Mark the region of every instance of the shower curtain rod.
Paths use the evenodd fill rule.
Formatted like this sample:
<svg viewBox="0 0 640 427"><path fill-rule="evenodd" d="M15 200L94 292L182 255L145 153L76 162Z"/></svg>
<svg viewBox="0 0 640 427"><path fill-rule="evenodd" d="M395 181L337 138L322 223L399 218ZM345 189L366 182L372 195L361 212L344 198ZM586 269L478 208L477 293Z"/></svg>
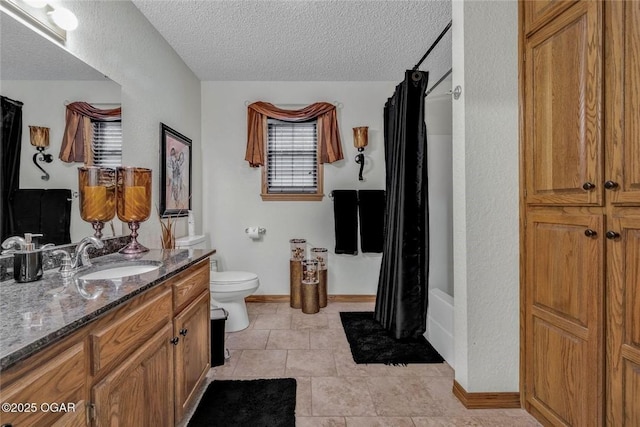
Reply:
<svg viewBox="0 0 640 427"><path fill-rule="evenodd" d="M440 34L424 55L414 67L411 71L416 71L428 56L431 52L444 36L451 27L452 25L452 20L450 20L448 24L445 28Z"/></svg>
<svg viewBox="0 0 640 427"><path fill-rule="evenodd" d="M425 98L441 83L452 73L452 68L450 68L431 88L426 92L424 96Z"/></svg>

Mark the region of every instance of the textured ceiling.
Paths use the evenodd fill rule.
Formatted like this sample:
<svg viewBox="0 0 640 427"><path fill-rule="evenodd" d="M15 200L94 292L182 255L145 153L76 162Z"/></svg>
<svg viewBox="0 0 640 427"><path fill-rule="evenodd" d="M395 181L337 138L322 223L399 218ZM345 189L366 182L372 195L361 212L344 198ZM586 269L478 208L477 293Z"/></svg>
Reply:
<svg viewBox="0 0 640 427"><path fill-rule="evenodd" d="M133 0L133 2L201 80L274 81L400 81L405 70L414 66L451 19L451 0L411 1L301 0L277 1L259 0L207 1L185 0ZM451 67L451 31L449 31L422 66L422 70L430 71L430 81L434 82Z"/></svg>
<svg viewBox="0 0 640 427"><path fill-rule="evenodd" d="M62 48L19 22L5 13L0 12L0 80L106 80L103 75Z"/></svg>

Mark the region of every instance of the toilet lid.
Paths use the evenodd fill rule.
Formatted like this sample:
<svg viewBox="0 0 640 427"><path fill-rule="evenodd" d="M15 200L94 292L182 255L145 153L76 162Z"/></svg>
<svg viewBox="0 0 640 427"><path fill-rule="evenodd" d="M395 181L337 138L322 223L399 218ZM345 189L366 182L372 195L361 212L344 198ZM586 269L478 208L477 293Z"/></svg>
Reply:
<svg viewBox="0 0 640 427"><path fill-rule="evenodd" d="M210 274L210 281L213 282L224 285L225 284L230 284L249 281L257 279L257 275L254 273L239 271L231 271L215 272L211 271Z"/></svg>

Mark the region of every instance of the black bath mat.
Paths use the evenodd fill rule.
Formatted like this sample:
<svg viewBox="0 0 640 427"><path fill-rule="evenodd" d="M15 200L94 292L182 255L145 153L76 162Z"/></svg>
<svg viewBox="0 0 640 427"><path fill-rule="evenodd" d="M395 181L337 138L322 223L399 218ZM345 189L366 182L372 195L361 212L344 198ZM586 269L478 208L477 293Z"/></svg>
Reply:
<svg viewBox="0 0 640 427"><path fill-rule="evenodd" d="M204 394L194 414L188 423L188 427L208 427L212 426L239 427L295 427L296 385L296 380L291 378L283 379L263 379L242 381L230 380L212 381Z"/></svg>
<svg viewBox="0 0 640 427"><path fill-rule="evenodd" d="M373 317L373 312L340 312L342 322L351 350L354 361L358 364L375 364L380 363L389 364L438 363L445 361L441 356L425 338L395 340Z"/></svg>

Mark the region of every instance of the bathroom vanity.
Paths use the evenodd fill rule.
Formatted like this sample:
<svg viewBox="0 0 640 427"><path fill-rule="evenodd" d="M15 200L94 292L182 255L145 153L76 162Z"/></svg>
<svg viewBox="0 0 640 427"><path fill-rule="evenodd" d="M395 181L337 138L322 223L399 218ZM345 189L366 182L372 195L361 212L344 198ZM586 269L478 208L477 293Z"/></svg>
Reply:
<svg viewBox="0 0 640 427"><path fill-rule="evenodd" d="M25 284L8 281L0 283L0 391L0 424L4 426L101 426L105 425L172 426L180 422L204 381L210 366L209 276L209 257L214 250L151 250L136 262L162 263L161 267L153 271L116 280L97 280L89 282L65 279L56 271L47 271L41 281ZM96 259L93 269L109 268L127 262L123 255L113 254Z"/></svg>

